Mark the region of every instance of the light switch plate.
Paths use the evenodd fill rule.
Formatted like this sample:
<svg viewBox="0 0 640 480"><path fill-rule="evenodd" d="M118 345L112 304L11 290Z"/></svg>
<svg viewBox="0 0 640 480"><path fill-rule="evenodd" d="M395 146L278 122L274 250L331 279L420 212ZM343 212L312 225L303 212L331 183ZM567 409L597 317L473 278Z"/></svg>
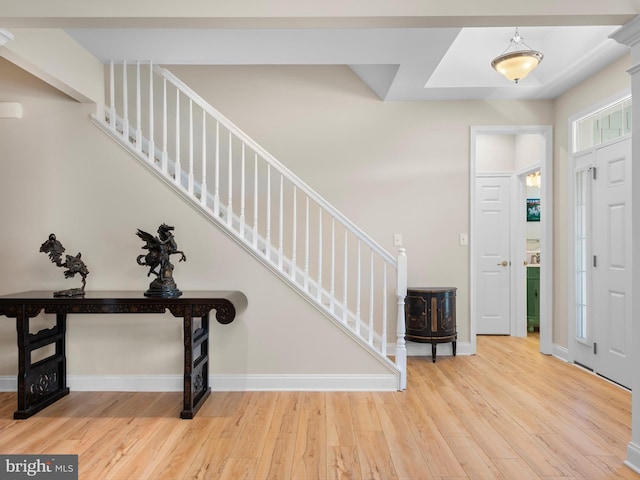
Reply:
<svg viewBox="0 0 640 480"><path fill-rule="evenodd" d="M398 233L397 233L393 235L393 245L397 247L400 246L402 246L402 234Z"/></svg>
<svg viewBox="0 0 640 480"><path fill-rule="evenodd" d="M459 236L459 245L464 246L468 245L468 233L460 233Z"/></svg>

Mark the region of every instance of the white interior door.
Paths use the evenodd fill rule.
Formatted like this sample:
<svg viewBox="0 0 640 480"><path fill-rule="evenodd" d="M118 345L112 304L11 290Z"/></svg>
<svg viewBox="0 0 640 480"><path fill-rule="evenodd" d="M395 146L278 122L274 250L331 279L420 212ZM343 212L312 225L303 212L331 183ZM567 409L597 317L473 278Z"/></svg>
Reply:
<svg viewBox="0 0 640 480"><path fill-rule="evenodd" d="M593 252L594 256L593 283L593 315L596 364L597 373L628 387L631 387L632 364L631 359L631 258L632 254L631 233L631 140L627 139L597 149L595 153L596 174L593 185L594 205Z"/></svg>
<svg viewBox="0 0 640 480"><path fill-rule="evenodd" d="M511 268L509 255L510 249L510 176L476 178L475 221L474 235L477 257L477 266L475 283L477 290L477 309L476 334L510 334L510 274Z"/></svg>

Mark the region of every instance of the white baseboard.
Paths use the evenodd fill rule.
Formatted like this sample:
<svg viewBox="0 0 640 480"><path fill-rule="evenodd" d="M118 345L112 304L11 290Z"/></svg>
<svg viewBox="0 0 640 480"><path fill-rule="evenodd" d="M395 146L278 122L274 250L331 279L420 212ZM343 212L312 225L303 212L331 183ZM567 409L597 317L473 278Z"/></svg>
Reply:
<svg viewBox="0 0 640 480"><path fill-rule="evenodd" d="M566 362L570 361L569 360L569 353L567 348L553 343L552 348L552 356L556 357Z"/></svg>
<svg viewBox="0 0 640 480"><path fill-rule="evenodd" d="M13 392L17 391L17 380L16 376L0 376L0 392Z"/></svg>
<svg viewBox="0 0 640 480"><path fill-rule="evenodd" d="M152 391L161 392L182 391L183 381L183 375L101 375L97 376L87 375L67 375L67 386L73 391L122 391L143 392Z"/></svg>
<svg viewBox="0 0 640 480"><path fill-rule="evenodd" d="M396 391L398 387L398 378L394 375L342 375L330 374L300 375L286 374L288 375L215 375L210 380L213 391Z"/></svg>
<svg viewBox="0 0 640 480"><path fill-rule="evenodd" d="M210 385L213 391L396 391L398 386L398 379L394 374L383 375L349 375L331 374L297 375L284 374L282 375L212 375L209 379ZM183 381L183 375L154 375L150 376L134 375L111 376L68 375L67 384L72 391L132 391L136 392L157 391L169 392L174 391L182 391ZM17 381L15 376L0 376L0 391L10 392L17 391Z"/></svg>
<svg viewBox="0 0 640 480"><path fill-rule="evenodd" d="M624 464L634 471L640 474L640 445L630 442L627 447L627 457Z"/></svg>

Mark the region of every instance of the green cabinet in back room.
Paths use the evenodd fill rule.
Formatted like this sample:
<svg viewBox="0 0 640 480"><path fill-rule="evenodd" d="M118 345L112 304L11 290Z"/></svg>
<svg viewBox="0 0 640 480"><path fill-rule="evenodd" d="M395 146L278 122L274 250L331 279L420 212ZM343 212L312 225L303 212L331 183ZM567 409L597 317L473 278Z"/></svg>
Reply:
<svg viewBox="0 0 640 480"><path fill-rule="evenodd" d="M526 268L527 272L527 326L528 332L539 330L540 301L539 297L540 275L540 268L537 267L530 266Z"/></svg>

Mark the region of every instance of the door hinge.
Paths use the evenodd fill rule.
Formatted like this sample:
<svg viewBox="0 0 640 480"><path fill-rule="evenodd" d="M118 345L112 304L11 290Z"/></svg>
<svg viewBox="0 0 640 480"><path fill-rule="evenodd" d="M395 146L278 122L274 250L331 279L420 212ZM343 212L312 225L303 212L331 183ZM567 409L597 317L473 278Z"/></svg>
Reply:
<svg viewBox="0 0 640 480"><path fill-rule="evenodd" d="M591 167L592 173L592 179L595 180L597 179L597 168L595 167Z"/></svg>
<svg viewBox="0 0 640 480"><path fill-rule="evenodd" d="M597 256L595 255L593 255L593 267L597 267Z"/></svg>
<svg viewBox="0 0 640 480"><path fill-rule="evenodd" d="M597 344L595 341L593 344L593 354L596 355L597 353Z"/></svg>

